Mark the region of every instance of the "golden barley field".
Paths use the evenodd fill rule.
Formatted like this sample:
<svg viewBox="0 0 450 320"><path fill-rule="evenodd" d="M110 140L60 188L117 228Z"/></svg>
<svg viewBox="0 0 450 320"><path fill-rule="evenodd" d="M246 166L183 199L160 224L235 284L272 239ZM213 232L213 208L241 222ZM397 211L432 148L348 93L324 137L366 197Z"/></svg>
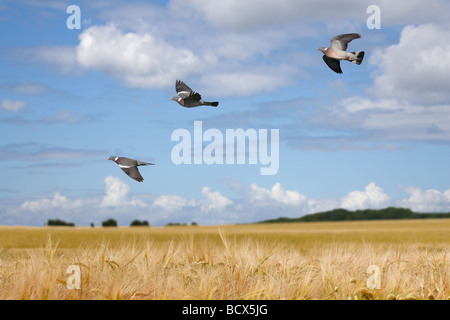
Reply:
<svg viewBox="0 0 450 320"><path fill-rule="evenodd" d="M450 219L433 220L371 221L205 226L89 228L85 227L0 227L0 299L69 299L83 300L106 299L231 299L235 300L294 299L344 300L351 299L396 300L411 299L450 299L450 274L448 258L450 254ZM71 287L73 273L68 271L69 266L78 266L79 289Z"/></svg>

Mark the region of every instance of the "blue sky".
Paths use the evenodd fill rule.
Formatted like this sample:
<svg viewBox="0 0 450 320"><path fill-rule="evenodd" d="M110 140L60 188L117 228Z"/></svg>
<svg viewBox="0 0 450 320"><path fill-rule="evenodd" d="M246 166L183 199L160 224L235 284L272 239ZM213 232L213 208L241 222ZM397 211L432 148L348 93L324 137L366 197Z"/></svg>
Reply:
<svg viewBox="0 0 450 320"><path fill-rule="evenodd" d="M249 222L282 216L295 217L340 207L352 210L400 206L423 212L450 212L450 206L450 46L449 1L435 0L424 6L422 1L318 1L220 0L122 1L0 1L0 184L0 225L40 225L57 218L83 225L114 218L123 226L135 219L144 219L156 226L171 222L196 222L202 225ZM279 169L276 175L260 175L261 164L174 165L170 153L177 143L170 140L174 130L184 128L192 134L195 120L202 121L203 130L216 129L224 135L227 129L279 129ZM330 38L338 34L358 32L362 37L349 43L349 51L366 51L362 65L341 62L344 74L336 74L324 64L318 46L329 46ZM218 107L183 108L173 101L176 79L183 80L206 100L220 102ZM114 162L107 160L110 155L124 156L157 164L139 169L145 180L141 184L127 177ZM72 4L80 7L81 29L67 29L67 7ZM371 15L366 9L371 5L379 6L381 29L369 29L367 22Z"/></svg>

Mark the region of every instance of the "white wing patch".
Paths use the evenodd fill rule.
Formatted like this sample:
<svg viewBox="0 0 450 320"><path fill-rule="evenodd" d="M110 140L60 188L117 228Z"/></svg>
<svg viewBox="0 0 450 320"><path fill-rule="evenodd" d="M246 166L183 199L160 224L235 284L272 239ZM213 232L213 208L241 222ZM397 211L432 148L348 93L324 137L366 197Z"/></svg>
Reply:
<svg viewBox="0 0 450 320"><path fill-rule="evenodd" d="M132 167L133 166L129 166L121 165L119 163L119 167L122 168L126 168L127 169Z"/></svg>

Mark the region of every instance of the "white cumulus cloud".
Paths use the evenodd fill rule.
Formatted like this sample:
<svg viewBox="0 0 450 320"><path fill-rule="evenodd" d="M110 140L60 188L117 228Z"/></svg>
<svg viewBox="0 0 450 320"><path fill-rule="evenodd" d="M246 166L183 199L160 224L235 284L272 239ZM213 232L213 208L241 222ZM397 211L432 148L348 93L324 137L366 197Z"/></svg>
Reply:
<svg viewBox="0 0 450 320"><path fill-rule="evenodd" d="M411 196L407 199L404 199L400 202L402 206L410 208L414 211L421 212L450 212L450 189L443 192L435 189L429 189L424 191L417 187L406 187L402 186L400 187Z"/></svg>
<svg viewBox="0 0 450 320"><path fill-rule="evenodd" d="M279 183L275 183L273 187L270 189L259 187L256 183L252 183L249 188L248 199L250 203L261 202L263 203L272 202L293 206L297 206L303 204L306 200L306 196L302 194L295 190L285 190L283 186Z"/></svg>
<svg viewBox="0 0 450 320"><path fill-rule="evenodd" d="M112 23L102 26L93 26L84 31L79 37L80 41L76 54L78 63L85 68L92 68L106 73L116 78L124 79L126 84L134 87L159 88L174 84L174 79L182 77L186 74L195 70L199 64L199 60L191 50L181 47L176 47L153 34L149 31L143 32L125 32Z"/></svg>
<svg viewBox="0 0 450 320"><path fill-rule="evenodd" d="M409 25L403 28L398 43L376 51L371 55L369 63L378 67L379 72L374 81L374 87L371 91L374 95L402 99L427 105L450 102L450 81L448 81L448 70L450 70L450 44L446 39L450 39L450 28L445 26L439 26L432 24L417 25Z"/></svg>
<svg viewBox="0 0 450 320"><path fill-rule="evenodd" d="M218 210L222 210L229 205L230 205L234 202L218 192L211 192L209 188L210 187L203 187L201 192L204 198L199 202L201 211L205 211Z"/></svg>
<svg viewBox="0 0 450 320"><path fill-rule="evenodd" d="M392 201L391 197L386 194L383 189L377 186L374 182L371 182L366 186L364 191L357 190L351 192L341 200L341 207L345 209L352 210L365 209L370 208L377 209L385 207L391 205Z"/></svg>
<svg viewBox="0 0 450 320"><path fill-rule="evenodd" d="M196 208L203 212L216 211L222 210L229 205L234 202L218 192L212 192L209 187L204 186L201 191L203 198L201 199L187 199L183 197L175 195L163 195L156 198L153 202L153 207L158 207L162 209L166 212L176 212L185 209L192 208Z"/></svg>
<svg viewBox="0 0 450 320"><path fill-rule="evenodd" d="M99 207L105 207L130 206L136 206L145 207L148 205L141 200L129 197L129 192L130 188L128 184L124 183L121 179L115 177L109 176L105 178L105 195Z"/></svg>
<svg viewBox="0 0 450 320"><path fill-rule="evenodd" d="M72 209L82 207L83 203L82 199L72 200L63 195L58 192L54 192L53 198L45 198L34 200L29 200L24 202L21 206L22 209L27 210L34 212L44 211L58 208L63 209Z"/></svg>
<svg viewBox="0 0 450 320"><path fill-rule="evenodd" d="M161 195L156 198L153 202L153 206L157 208L163 209L166 212L176 212L183 209L185 207L193 207L197 204L196 203L194 199L189 200L183 197L175 195Z"/></svg>

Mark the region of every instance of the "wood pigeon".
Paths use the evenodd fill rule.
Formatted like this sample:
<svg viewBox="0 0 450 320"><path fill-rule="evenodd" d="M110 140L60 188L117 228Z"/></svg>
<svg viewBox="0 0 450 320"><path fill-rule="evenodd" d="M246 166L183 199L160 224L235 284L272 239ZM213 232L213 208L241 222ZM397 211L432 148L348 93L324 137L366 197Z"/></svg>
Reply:
<svg viewBox="0 0 450 320"><path fill-rule="evenodd" d="M176 91L178 95L172 98L172 100L176 101L182 106L188 108L200 106L204 105L209 106L217 107L219 102L209 102L202 100L200 93L195 92L188 86L183 82L179 80L176 80Z"/></svg>
<svg viewBox="0 0 450 320"><path fill-rule="evenodd" d="M152 163L148 163L128 158L124 157L110 156L111 157L107 160L111 160L118 164L121 169L129 176L133 179L139 182L141 182L144 180L139 171L138 170L137 166L151 165L155 165Z"/></svg>
<svg viewBox="0 0 450 320"><path fill-rule="evenodd" d="M329 48L324 47L320 47L316 50L324 52L323 59L325 62L331 69L337 73L342 73L340 65L340 60L346 60L356 64L360 65L364 57L364 51L356 52L346 52L347 47L349 42L350 42L354 39L362 38L359 34L355 33L348 34L343 34L335 36L331 39L331 43Z"/></svg>

